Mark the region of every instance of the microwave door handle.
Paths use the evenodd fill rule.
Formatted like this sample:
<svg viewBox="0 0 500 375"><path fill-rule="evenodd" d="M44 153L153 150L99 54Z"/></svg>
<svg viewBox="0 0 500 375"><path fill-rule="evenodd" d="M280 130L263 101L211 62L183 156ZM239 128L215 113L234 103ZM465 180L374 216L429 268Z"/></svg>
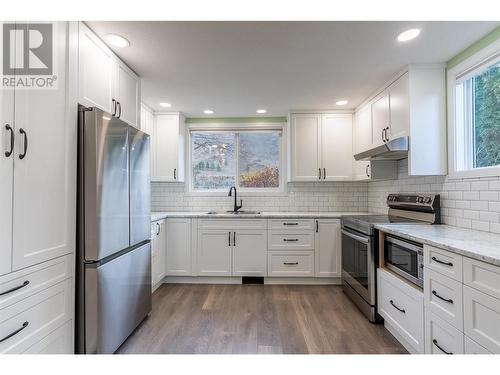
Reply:
<svg viewBox="0 0 500 375"><path fill-rule="evenodd" d="M371 241L371 239L360 236L342 229L342 234L353 239L363 243L365 244L369 244Z"/></svg>

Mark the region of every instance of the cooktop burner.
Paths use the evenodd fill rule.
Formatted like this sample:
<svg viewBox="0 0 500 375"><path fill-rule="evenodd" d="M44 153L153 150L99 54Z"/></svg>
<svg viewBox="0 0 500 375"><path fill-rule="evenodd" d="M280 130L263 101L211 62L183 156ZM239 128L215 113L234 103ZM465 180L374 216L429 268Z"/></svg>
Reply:
<svg viewBox="0 0 500 375"><path fill-rule="evenodd" d="M350 228L368 235L372 235L375 224L406 223L414 223L429 224L415 219L386 215L352 215L350 216L344 216L342 219L342 226Z"/></svg>

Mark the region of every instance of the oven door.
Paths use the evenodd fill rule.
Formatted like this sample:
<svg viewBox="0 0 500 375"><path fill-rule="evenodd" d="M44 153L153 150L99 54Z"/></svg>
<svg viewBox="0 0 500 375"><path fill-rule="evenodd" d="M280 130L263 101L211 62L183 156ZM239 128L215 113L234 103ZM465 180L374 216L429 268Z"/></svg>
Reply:
<svg viewBox="0 0 500 375"><path fill-rule="evenodd" d="M373 237L356 232L344 227L342 230L342 279L347 283L370 305L374 306L376 302L375 273L375 259Z"/></svg>
<svg viewBox="0 0 500 375"><path fill-rule="evenodd" d="M421 287L423 286L423 266L422 262L423 256L423 250L421 245L410 242L397 238L386 236L384 246L384 259L387 268L398 274L402 277Z"/></svg>

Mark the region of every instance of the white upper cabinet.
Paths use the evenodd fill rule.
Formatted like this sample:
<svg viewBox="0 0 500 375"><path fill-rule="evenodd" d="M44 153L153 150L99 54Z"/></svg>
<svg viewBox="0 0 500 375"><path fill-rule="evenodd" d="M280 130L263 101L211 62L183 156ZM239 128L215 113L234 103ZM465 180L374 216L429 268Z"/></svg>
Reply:
<svg viewBox="0 0 500 375"><path fill-rule="evenodd" d="M115 58L114 89L114 97L117 102L117 112L116 116L133 126L139 128L140 124L140 114L139 110L140 106L140 81L137 75L121 61Z"/></svg>
<svg viewBox="0 0 500 375"><path fill-rule="evenodd" d="M356 112L354 119L353 146L355 154L370 148L372 144L372 137L371 114L371 105L366 105Z"/></svg>
<svg viewBox="0 0 500 375"><path fill-rule="evenodd" d="M401 137L409 136L408 169L408 175L445 175L447 171L446 142L445 103L445 77L444 66L438 65L421 65L409 67L377 95L366 104L359 108L355 115L356 122L354 155ZM368 123L366 111L371 110L371 115ZM367 134L372 137L369 143Z"/></svg>
<svg viewBox="0 0 500 375"><path fill-rule="evenodd" d="M12 211L14 160L15 156L11 141L15 135L14 114L14 92L11 90L0 90L0 142L0 204L1 208L0 213L0 276L11 271L11 265L12 249L11 244L12 236Z"/></svg>
<svg viewBox="0 0 500 375"><path fill-rule="evenodd" d="M79 102L84 105L89 107L93 106L98 107L109 113L113 113L114 109L113 100L113 79L114 57L112 52L84 23L79 23L79 62L78 78L79 84Z"/></svg>
<svg viewBox="0 0 500 375"><path fill-rule="evenodd" d="M389 96L389 128L386 133L386 140L389 140L409 135L409 74L407 72L402 76L388 88Z"/></svg>
<svg viewBox="0 0 500 375"><path fill-rule="evenodd" d="M300 114L290 114L291 130L290 181L335 181L352 179L352 154L352 115L344 113L312 114Z"/></svg>
<svg viewBox="0 0 500 375"><path fill-rule="evenodd" d="M152 111L148 107L141 103L140 118L140 130L150 135L150 164L151 174L154 170L154 161L155 149L154 138L153 134L154 130L155 117Z"/></svg>
<svg viewBox="0 0 500 375"><path fill-rule="evenodd" d="M15 139L14 155L13 234L13 271L75 251L76 192L76 165L77 133L76 118L77 110L75 81L71 78L76 72L76 46L68 48L69 22L59 22L54 32L54 39L58 45L57 62L57 88L52 90L15 90Z"/></svg>
<svg viewBox="0 0 500 375"><path fill-rule="evenodd" d="M323 180L348 180L352 178L352 162L353 158L352 143L352 114L326 114L322 116L321 131L322 167L323 176Z"/></svg>
<svg viewBox="0 0 500 375"><path fill-rule="evenodd" d="M321 144L320 140L321 132L321 114L291 114L291 181L309 181L321 179Z"/></svg>
<svg viewBox="0 0 500 375"><path fill-rule="evenodd" d="M84 24L79 22L78 77L79 84L78 95L78 102L86 106L95 106L125 121L134 127L139 127L140 89L140 78L131 70Z"/></svg>
<svg viewBox="0 0 500 375"><path fill-rule="evenodd" d="M386 141L385 135L389 127L389 95L387 91L385 91L375 99L371 105L372 119L372 142L371 147L375 147L382 144Z"/></svg>
<svg viewBox="0 0 500 375"><path fill-rule="evenodd" d="M152 144L152 152L154 160L153 164L151 177L152 181L177 182L184 182L184 152L185 130L185 118L179 113L171 113L169 114L157 114L153 123Z"/></svg>

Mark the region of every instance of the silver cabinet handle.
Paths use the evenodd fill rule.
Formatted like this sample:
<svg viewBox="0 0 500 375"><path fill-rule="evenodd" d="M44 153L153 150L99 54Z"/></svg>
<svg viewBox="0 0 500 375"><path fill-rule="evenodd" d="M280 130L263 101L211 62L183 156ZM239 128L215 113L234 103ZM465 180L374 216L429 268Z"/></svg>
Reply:
<svg viewBox="0 0 500 375"><path fill-rule="evenodd" d="M282 264L287 265L297 265L300 263L298 262L285 262Z"/></svg>

